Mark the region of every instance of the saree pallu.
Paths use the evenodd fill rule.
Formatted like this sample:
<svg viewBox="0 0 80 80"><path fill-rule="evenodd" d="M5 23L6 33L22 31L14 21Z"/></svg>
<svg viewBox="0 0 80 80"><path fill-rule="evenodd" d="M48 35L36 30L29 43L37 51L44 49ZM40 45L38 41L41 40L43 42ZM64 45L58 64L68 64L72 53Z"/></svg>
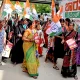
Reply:
<svg viewBox="0 0 80 80"><path fill-rule="evenodd" d="M23 45L24 54L24 58L23 67L28 70L29 75L32 76L38 76L37 70L39 65L37 64L39 63L37 58L36 57L36 47L35 43L29 42L24 42Z"/></svg>
<svg viewBox="0 0 80 80"><path fill-rule="evenodd" d="M77 34L76 33L73 29L72 31L67 33L65 36L64 48L65 54L63 61L63 65L62 68L61 73L63 77L75 77L77 73L76 59L76 49L70 50L70 49L66 42L68 39L75 38Z"/></svg>
<svg viewBox="0 0 80 80"><path fill-rule="evenodd" d="M35 42L24 42L23 45L24 56L24 60L22 66L23 68L27 69L29 75L33 77L34 76L38 76L38 72L36 71L38 71L39 61L37 57L36 58L37 45ZM31 32L28 36L28 38L32 38L33 36ZM23 35L26 35L27 33L27 32L26 30L26 34Z"/></svg>
<svg viewBox="0 0 80 80"><path fill-rule="evenodd" d="M77 73L76 60L76 54L74 52L72 60L72 65L70 67L71 54L72 54L71 51L70 51L66 52L66 53L64 57L63 64L62 68L61 73L63 76L64 77L75 77L76 73Z"/></svg>

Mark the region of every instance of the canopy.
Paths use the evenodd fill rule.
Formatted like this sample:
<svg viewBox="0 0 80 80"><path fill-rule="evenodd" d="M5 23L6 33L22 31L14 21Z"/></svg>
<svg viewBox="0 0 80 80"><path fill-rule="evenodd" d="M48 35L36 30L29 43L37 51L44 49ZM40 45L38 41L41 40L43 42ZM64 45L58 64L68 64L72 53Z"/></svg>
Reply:
<svg viewBox="0 0 80 80"><path fill-rule="evenodd" d="M36 3L47 4L51 4L52 0L28 0L32 3ZM21 2L26 2L26 0L17 0ZM62 1L60 0L54 0L57 2ZM16 0L10 0L13 1L18 1Z"/></svg>

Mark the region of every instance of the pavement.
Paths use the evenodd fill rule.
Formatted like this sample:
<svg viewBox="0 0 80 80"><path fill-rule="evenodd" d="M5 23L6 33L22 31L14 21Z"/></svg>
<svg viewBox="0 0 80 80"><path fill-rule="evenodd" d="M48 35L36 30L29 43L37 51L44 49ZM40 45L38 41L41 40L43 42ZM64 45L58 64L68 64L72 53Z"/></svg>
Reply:
<svg viewBox="0 0 80 80"><path fill-rule="evenodd" d="M57 66L58 66L60 70L57 70L53 69L53 64L49 61L46 63L45 63L46 49L43 50L43 54L44 56L40 58L39 57L40 62L40 66L38 70L39 74L39 77L35 80L74 80L74 78L63 78L60 73L61 72L61 68L63 60L62 59L58 59L58 63ZM28 76L29 75L23 72L22 71L21 64L15 65L11 64L10 59L8 59L7 63L3 63L2 67L1 65L0 68L0 80L34 80L34 79ZM80 67L78 67L78 75L77 73L78 77L78 80L80 80Z"/></svg>

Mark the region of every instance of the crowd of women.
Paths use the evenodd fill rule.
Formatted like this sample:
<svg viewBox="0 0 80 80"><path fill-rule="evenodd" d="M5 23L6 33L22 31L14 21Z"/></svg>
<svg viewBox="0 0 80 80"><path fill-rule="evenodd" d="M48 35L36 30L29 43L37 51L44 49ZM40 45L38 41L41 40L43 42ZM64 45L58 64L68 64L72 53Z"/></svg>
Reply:
<svg viewBox="0 0 80 80"><path fill-rule="evenodd" d="M46 63L48 59L52 61L53 63L53 68L57 70L59 70L58 66L57 65L57 60L58 58L62 58L63 59L63 63L61 71L62 76L66 78L67 77L73 77L77 80L77 67L76 65L80 66L80 51L79 49L80 45L80 40L79 38L80 36L76 28L76 32L74 29L74 25L75 26L74 22L72 21L68 18L64 19L60 19L60 21L62 28L62 33L60 35L52 37L46 34L46 31L49 27L51 23L51 20L47 19L47 21L42 23L42 25L40 21L36 20L32 21L26 18L20 20L13 17L12 19L7 19L9 20L4 19L0 19L0 64L1 62L1 55L2 51L5 47L6 43L9 42L13 43L13 46L10 53L11 62L16 65L16 64L21 63L22 63L23 72L30 74L28 75L36 79L38 76L38 72L39 62L38 58L43 56L43 47L49 48L47 50L46 59L45 57L45 61ZM76 48L72 49L69 48L68 44L66 44L66 41L72 38L73 38L74 38L76 42L77 46L78 45L76 50ZM7 59L4 57L2 57L2 60L4 61ZM6 40L5 38L6 36Z"/></svg>

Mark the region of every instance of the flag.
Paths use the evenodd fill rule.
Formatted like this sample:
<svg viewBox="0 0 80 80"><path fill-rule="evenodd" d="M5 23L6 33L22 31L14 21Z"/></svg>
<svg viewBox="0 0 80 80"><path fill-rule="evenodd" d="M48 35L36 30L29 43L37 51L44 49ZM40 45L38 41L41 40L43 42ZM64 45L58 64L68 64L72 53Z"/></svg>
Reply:
<svg viewBox="0 0 80 80"><path fill-rule="evenodd" d="M52 19L53 17L56 13L55 4L54 0L52 0L52 6L51 4L52 12Z"/></svg>
<svg viewBox="0 0 80 80"><path fill-rule="evenodd" d="M24 14L23 14L25 18L27 18L31 20L33 20L32 13L31 12L29 0L26 0L25 9L24 10Z"/></svg>
<svg viewBox="0 0 80 80"><path fill-rule="evenodd" d="M63 6L60 6L59 8L59 12L58 10L57 14L60 20L62 17L62 15L61 17L63 10Z"/></svg>
<svg viewBox="0 0 80 80"><path fill-rule="evenodd" d="M17 13L21 13L22 12L22 8L19 1L16 1L15 8Z"/></svg>
<svg viewBox="0 0 80 80"><path fill-rule="evenodd" d="M7 14L11 14L14 9L15 9L10 0L4 0L2 10L2 16L4 17L9 15Z"/></svg>
<svg viewBox="0 0 80 80"><path fill-rule="evenodd" d="M38 20L38 16L35 6L35 4L32 4L32 12L34 19Z"/></svg>
<svg viewBox="0 0 80 80"><path fill-rule="evenodd" d="M55 11L55 4L53 0L52 1L52 14L53 18L52 16L52 21L50 25L50 26L46 31L47 34L52 37L52 36L56 36L61 34L62 33L62 29L59 19L60 21L61 16L60 16L62 12L62 6L59 10L57 14Z"/></svg>
<svg viewBox="0 0 80 80"><path fill-rule="evenodd" d="M60 22L54 23L53 21L50 25L50 29L49 27L46 31L46 33L52 37L52 36L56 36L61 34L62 32L62 28Z"/></svg>

